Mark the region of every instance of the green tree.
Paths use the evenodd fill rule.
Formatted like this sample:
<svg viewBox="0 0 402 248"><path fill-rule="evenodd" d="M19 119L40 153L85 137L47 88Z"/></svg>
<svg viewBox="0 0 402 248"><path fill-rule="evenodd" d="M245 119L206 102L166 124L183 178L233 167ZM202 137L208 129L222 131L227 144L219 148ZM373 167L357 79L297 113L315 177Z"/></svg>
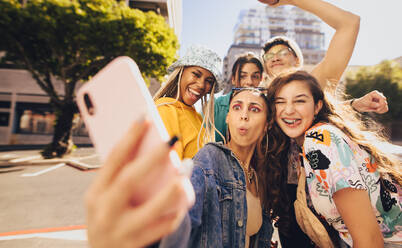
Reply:
<svg viewBox="0 0 402 248"><path fill-rule="evenodd" d="M56 114L55 130L52 141L41 154L48 159L56 156L61 157L72 148L71 135L72 122L76 108L74 100L76 86L78 82L87 80L115 57L124 55L132 57L136 62L145 78L152 77L160 80L165 74L167 66L174 61L178 47L178 41L173 31L166 23L163 17L151 12L145 13L139 10L129 8L123 1L109 0L30 0L22 6L17 0L0 0L0 32L2 37L0 41L0 51L5 51L6 55L2 59L2 63L10 63L27 69L39 85L50 98L50 103ZM64 83L64 94L58 94L55 90L54 81L58 79Z"/></svg>
<svg viewBox="0 0 402 248"><path fill-rule="evenodd" d="M381 122L386 123L395 120L402 120L402 68L398 63L391 61L384 61L379 64L374 66L368 66L362 67L355 73L348 74L346 78L346 93L354 97L359 97L373 90L377 90L383 93L387 98L389 109L388 113L381 115L377 117Z"/></svg>

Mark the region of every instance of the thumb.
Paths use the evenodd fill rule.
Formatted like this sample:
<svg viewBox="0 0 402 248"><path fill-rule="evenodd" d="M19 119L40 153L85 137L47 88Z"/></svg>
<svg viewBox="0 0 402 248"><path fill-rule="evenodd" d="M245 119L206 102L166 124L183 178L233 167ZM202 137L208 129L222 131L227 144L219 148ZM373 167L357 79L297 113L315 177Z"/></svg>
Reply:
<svg viewBox="0 0 402 248"><path fill-rule="evenodd" d="M372 109L376 109L381 106L380 105L379 103L375 101L371 101L369 105L369 108Z"/></svg>

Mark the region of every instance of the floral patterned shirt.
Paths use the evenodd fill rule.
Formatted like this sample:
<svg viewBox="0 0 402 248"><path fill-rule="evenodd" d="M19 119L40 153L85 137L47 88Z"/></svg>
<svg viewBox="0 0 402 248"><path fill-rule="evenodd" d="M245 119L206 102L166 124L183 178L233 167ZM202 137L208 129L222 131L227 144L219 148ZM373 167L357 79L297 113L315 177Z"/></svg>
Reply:
<svg viewBox="0 0 402 248"><path fill-rule="evenodd" d="M339 129L331 124L319 123L306 131L303 147L303 157L309 194L311 198L313 206L317 213L323 216L329 224L333 226L339 233L341 238L352 247L353 241L337 209L332 197L334 193L341 189L350 187L357 189L362 189L367 191L378 222L384 238L385 242L402 241L402 223L401 188L399 185L392 183L389 177L380 179L380 175L377 169L377 165L371 155L361 148Z"/></svg>

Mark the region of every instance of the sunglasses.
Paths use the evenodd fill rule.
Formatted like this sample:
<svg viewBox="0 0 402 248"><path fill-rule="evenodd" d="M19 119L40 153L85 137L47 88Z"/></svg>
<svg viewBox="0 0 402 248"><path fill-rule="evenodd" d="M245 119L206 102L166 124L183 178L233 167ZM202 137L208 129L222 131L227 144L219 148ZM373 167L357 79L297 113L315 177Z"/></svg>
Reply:
<svg viewBox="0 0 402 248"><path fill-rule="evenodd" d="M241 92L246 90L251 91L257 92L261 94L266 95L268 91L268 88L262 87L234 87L236 88L232 88L232 96L236 95Z"/></svg>
<svg viewBox="0 0 402 248"><path fill-rule="evenodd" d="M276 53L265 53L263 56L264 61L269 61L275 57L276 55L278 58L282 58L287 56L291 53L293 53L293 50L290 48L285 48L280 50Z"/></svg>

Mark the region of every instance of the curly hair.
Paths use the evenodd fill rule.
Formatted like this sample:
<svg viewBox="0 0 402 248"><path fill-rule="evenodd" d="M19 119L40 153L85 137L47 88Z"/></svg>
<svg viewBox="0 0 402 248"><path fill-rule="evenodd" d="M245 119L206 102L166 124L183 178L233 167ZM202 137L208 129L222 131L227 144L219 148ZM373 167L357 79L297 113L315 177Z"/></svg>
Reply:
<svg viewBox="0 0 402 248"><path fill-rule="evenodd" d="M360 116L357 112L353 110L349 104L345 104L337 103L333 96L324 92L316 79L311 75L303 70L279 75L272 83L268 89L268 102L273 103L276 95L284 85L296 80L304 82L312 94L315 104L322 100L322 107L312 124L313 125L319 122L329 123L335 126L345 133L349 138L372 156L377 162L379 171L382 178L384 174L390 175L400 186L402 181L401 166L400 162L394 158L394 156L381 149L381 144L387 142L387 138L380 132L380 125L374 122L369 125L361 121ZM286 203L282 196L285 192L283 187L287 182L287 163L283 163L279 166L277 160L273 159L267 160L266 181L272 182L268 188L268 205L273 209L273 213L278 216L285 216L285 222L287 215L286 210L281 210L282 204ZM286 157L288 153L289 143L289 138L283 132L275 121L276 109L274 104L270 104L268 113L269 115L269 135L270 147L268 156L271 158ZM276 139L276 143L271 141Z"/></svg>

